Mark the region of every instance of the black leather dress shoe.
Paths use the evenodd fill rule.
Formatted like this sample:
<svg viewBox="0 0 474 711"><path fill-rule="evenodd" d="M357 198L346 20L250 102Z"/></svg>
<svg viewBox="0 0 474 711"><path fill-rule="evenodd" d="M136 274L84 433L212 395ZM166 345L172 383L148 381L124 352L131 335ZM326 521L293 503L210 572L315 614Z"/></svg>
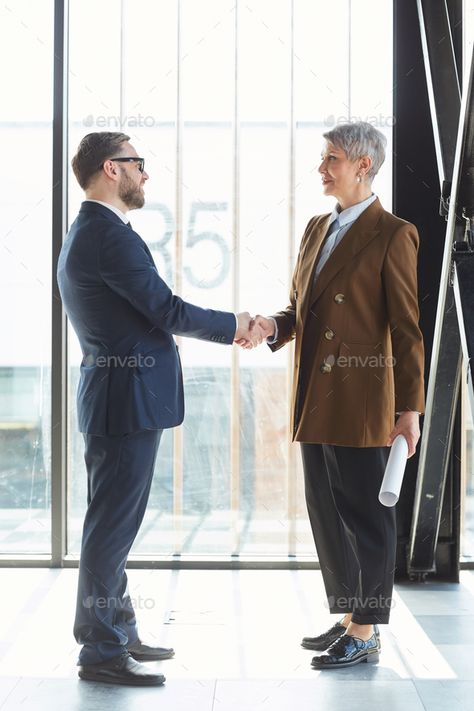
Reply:
<svg viewBox="0 0 474 711"><path fill-rule="evenodd" d="M304 637L301 643L301 646L306 649L317 651L324 651L339 638L346 633L347 628L338 622L325 632L318 636L314 637ZM378 625L374 624L374 633L376 637L380 652L380 634Z"/></svg>
<svg viewBox="0 0 474 711"><path fill-rule="evenodd" d="M330 646L325 654L313 657L312 664L313 668L319 670L341 668L352 666L362 662L375 663L379 661L379 653L380 649L374 632L374 634L367 641L345 634L337 640Z"/></svg>
<svg viewBox="0 0 474 711"><path fill-rule="evenodd" d="M128 646L128 651L135 660L140 661L159 661L173 658L175 653L173 648L154 647L145 644L139 640Z"/></svg>
<svg viewBox="0 0 474 711"><path fill-rule="evenodd" d="M346 631L346 627L338 622L337 621L330 629L316 637L304 637L301 644L302 648L318 651L324 651L334 642L342 636Z"/></svg>
<svg viewBox="0 0 474 711"><path fill-rule="evenodd" d="M133 659L129 653L124 653L116 657L96 664L79 666L78 676L84 680L114 684L141 686L161 686L165 681L165 677L161 674L151 671L144 665L139 663Z"/></svg>

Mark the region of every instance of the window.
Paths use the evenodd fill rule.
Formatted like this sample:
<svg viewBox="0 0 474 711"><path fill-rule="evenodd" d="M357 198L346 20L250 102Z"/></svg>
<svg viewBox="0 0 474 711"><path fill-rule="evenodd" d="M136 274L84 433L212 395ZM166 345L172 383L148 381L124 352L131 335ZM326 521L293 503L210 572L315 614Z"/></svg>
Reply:
<svg viewBox="0 0 474 711"><path fill-rule="evenodd" d="M70 0L70 154L87 131L123 130L147 162L146 207L130 215L133 225L151 247L160 272L185 300L221 309L271 313L287 305L289 281L302 232L311 215L332 209L332 201L321 196L317 171L323 132L338 122L359 118L375 123L389 138L388 158L375 187L386 209L391 207L392 52L391 41L392 3L338 0L328 5L307 0L199 0L143 0L139 3L106 1ZM180 554L202 557L236 554L255 557L314 554L303 498L298 446L288 443L290 348L273 355L266 346L247 352L188 339L178 339L185 377L186 417L183 427L165 432L161 443L147 516L132 552L146 556ZM78 553L86 496L82 438L77 433L74 402L80 354L74 334L70 331L69 553ZM70 220L76 215L82 195L71 177ZM373 25L387 28L367 41L367 17Z"/></svg>
<svg viewBox="0 0 474 711"><path fill-rule="evenodd" d="M51 550L50 497L50 470L51 266L51 194L53 38L53 1L43 0L33 3L20 0L0 7L0 61L3 68L15 66L14 71L3 71L2 76L2 103L0 119L0 133L2 145L2 187L0 205L2 218L0 272L0 329L3 337L0 357L0 551L7 554L48 554Z"/></svg>
<svg viewBox="0 0 474 711"><path fill-rule="evenodd" d="M310 216L332 209L332 202L321 195L317 169L324 131L337 122L359 118L375 123L388 137L388 156L375 187L386 209L391 207L392 51L392 2L334 0L330 6L310 0L183 0L101 0L69 0L69 159L87 131L124 130L147 163L146 207L131 214L133 226L149 244L160 272L181 296L200 305L268 314L285 306L300 238ZM196 557L237 555L255 557L315 554L304 502L298 445L291 444L288 432L291 348L273 354L264 346L249 352L188 339L178 339L184 371L187 415L183 427L166 431L161 443L149 508L133 553L145 556L191 555ZM0 126L4 153L4 181L2 193L1 326L4 336L0 357L0 553L11 554L51 554L51 213L54 2L17 0L0 8L1 58L5 67L16 57L15 72L5 72ZM81 353L74 332L68 329L68 553L78 554L87 495L82 436L77 432L75 397ZM69 219L73 221L83 196L71 172L69 183ZM366 42L368 16L372 24L387 28Z"/></svg>

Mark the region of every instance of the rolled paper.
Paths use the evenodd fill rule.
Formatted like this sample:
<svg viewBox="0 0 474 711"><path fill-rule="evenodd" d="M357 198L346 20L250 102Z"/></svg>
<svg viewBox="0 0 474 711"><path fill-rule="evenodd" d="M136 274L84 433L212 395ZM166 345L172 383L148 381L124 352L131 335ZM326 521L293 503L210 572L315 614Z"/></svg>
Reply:
<svg viewBox="0 0 474 711"><path fill-rule="evenodd" d="M385 506L390 507L395 505L398 501L406 464L408 452L408 443L404 436L400 434L395 439L391 448L379 494L379 501Z"/></svg>

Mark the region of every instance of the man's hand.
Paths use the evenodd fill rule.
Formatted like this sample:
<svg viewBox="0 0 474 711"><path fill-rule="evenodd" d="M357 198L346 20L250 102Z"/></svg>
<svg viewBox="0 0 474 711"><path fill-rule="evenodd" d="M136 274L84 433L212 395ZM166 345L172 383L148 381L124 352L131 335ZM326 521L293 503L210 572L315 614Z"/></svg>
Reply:
<svg viewBox="0 0 474 711"><path fill-rule="evenodd" d="M418 412L406 411L400 414L394 428L390 434L387 446L391 446L397 435L401 434L406 438L408 445L408 459L416 452L416 446L420 436L419 421L419 416Z"/></svg>
<svg viewBox="0 0 474 711"><path fill-rule="evenodd" d="M273 320L264 317L258 314L252 321L248 337L246 338L236 339L236 342L245 349L251 349L261 344L266 338L274 336L275 330L275 326Z"/></svg>
<svg viewBox="0 0 474 711"><path fill-rule="evenodd" d="M237 320L238 324L234 339L234 341L238 342L241 340L245 340L249 339L250 335L249 330L252 323L252 318L249 312L242 312L237 314Z"/></svg>

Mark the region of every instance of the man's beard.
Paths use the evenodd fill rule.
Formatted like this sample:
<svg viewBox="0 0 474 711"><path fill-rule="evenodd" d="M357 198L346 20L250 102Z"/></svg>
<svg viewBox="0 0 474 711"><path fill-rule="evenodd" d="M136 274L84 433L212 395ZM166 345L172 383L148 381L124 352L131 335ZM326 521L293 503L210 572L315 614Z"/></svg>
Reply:
<svg viewBox="0 0 474 711"><path fill-rule="evenodd" d="M122 178L119 187L119 196L123 203L130 209L137 209L142 208L145 202L144 196L140 189L140 186L137 186L129 176L125 174L122 174Z"/></svg>

